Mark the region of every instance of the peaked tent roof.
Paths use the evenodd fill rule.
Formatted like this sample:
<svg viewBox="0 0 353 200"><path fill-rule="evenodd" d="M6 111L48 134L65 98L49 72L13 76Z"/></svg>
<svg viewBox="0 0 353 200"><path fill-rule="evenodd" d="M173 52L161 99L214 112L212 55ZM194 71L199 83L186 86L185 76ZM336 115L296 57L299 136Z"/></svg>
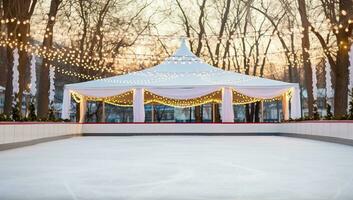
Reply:
<svg viewBox="0 0 353 200"><path fill-rule="evenodd" d="M204 62L190 51L186 44L185 40L183 40L179 49L170 57L160 64L158 65L144 70L97 80L65 85L66 88L80 93L80 90L88 91L86 90L119 89L123 89L127 90L140 87L147 89L160 88L180 88L191 87L195 88L215 86L227 87L231 87L235 89L254 88L268 88L287 89L291 87L297 87L297 84L290 83L263 78L227 71L214 67Z"/></svg>

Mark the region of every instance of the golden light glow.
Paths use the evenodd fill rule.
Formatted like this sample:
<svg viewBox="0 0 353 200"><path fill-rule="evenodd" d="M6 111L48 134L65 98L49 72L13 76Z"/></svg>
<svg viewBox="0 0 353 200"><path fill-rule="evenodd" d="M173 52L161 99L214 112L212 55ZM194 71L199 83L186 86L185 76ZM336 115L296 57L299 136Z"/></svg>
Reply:
<svg viewBox="0 0 353 200"><path fill-rule="evenodd" d="M153 104L151 105L160 104L165 105L173 107L184 108L197 106L210 103L222 103L222 95L221 90L218 90L209 94L197 98L191 99L174 99L161 96L153 93L145 89L144 98L144 104ZM85 96L87 101L101 101L110 104L123 107L132 107L133 103L133 90L114 96L102 98L100 97ZM270 102L277 101L282 99L282 95L275 97L266 99L250 97L240 93L233 89L233 105L240 105L258 102L262 101L266 102ZM78 103L83 96L76 92L72 92L73 99ZM292 92L292 88L285 93L285 95L290 96Z"/></svg>

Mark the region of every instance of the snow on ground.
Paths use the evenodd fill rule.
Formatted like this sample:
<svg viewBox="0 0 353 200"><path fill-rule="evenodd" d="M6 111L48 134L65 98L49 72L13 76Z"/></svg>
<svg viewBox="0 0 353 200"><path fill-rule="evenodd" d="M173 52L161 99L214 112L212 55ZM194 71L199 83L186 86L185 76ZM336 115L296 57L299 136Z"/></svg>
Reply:
<svg viewBox="0 0 353 200"><path fill-rule="evenodd" d="M284 200L288 199L323 200L330 199L349 200L353 199L353 147L330 143L301 139L271 136L132 136L128 137L78 137L0 152L0 199L8 200L15 199L31 199L40 200L61 199L77 199L154 200L259 200Z"/></svg>

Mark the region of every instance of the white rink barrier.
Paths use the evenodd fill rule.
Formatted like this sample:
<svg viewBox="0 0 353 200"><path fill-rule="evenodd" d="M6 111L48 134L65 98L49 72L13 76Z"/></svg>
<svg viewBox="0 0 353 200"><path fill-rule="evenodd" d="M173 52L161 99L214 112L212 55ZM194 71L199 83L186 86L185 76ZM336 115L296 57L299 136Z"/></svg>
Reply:
<svg viewBox="0 0 353 200"><path fill-rule="evenodd" d="M5 144L21 143L23 142L34 141L53 138L53 139L58 138L67 137L81 134L81 124L73 123L0 123L0 145Z"/></svg>
<svg viewBox="0 0 353 200"><path fill-rule="evenodd" d="M0 123L0 150L21 146L79 135L115 135L119 136L130 135L279 135L309 138L349 144L353 144L353 121L319 121L315 122L304 122L282 123L225 123L221 124L203 123L122 123L87 123L83 124L75 123ZM10 144L18 144L13 146Z"/></svg>
<svg viewBox="0 0 353 200"><path fill-rule="evenodd" d="M119 124L109 123L103 124L87 123L82 125L82 132L84 135L95 134L105 134L107 135L112 134L116 135L133 134L139 135L150 134L158 135L169 134L226 134L249 133L274 133L276 128L279 124L269 123L257 123L253 124L247 123L214 123L216 124L208 123L131 123Z"/></svg>
<svg viewBox="0 0 353 200"><path fill-rule="evenodd" d="M87 123L82 125L82 134L85 135L155 135L181 134L188 135L192 134L197 135L248 135L246 134L255 135L280 135L287 136L302 137L342 143L353 144L353 121L314 121L310 122L275 123L225 123L221 124L203 123L153 123L155 124L147 123L131 123L121 124L107 123L103 124ZM348 142L335 140L335 138L346 140L351 140Z"/></svg>
<svg viewBox="0 0 353 200"><path fill-rule="evenodd" d="M343 144L352 145L353 147L353 121L320 121L316 122L306 122L288 123L278 124L277 130L279 134L277 135L296 137L306 138L320 140L330 142L334 142Z"/></svg>
<svg viewBox="0 0 353 200"><path fill-rule="evenodd" d="M288 123L278 124L277 131L279 133L296 134L312 136L318 136L329 137L340 138L344 139L353 140L353 121L337 121L333 122L327 121L319 121L317 122L306 122Z"/></svg>

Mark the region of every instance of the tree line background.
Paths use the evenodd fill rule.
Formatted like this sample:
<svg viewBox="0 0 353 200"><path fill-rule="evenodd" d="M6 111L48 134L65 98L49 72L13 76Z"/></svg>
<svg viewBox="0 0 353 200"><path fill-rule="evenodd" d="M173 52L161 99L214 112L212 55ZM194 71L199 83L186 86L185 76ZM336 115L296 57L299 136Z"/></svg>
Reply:
<svg viewBox="0 0 353 200"><path fill-rule="evenodd" d="M214 66L231 71L290 82L299 82L306 94L306 103L309 118L315 116L315 89L313 92L313 66L317 72L318 79L322 80L326 73L330 73L332 78L332 87L334 91L333 104L334 115L339 117L347 114L349 87L349 52L352 44L353 16L353 0L218 0L169 0L165 1L131 0L2 0L0 13L1 23L0 71L0 85L5 86L5 97L4 114L12 115L14 97L12 93L13 53L14 48L19 48L19 90L16 101L21 102L30 84L30 59L34 54L38 59L38 93L35 97L39 118L47 118L50 110L49 94L49 68L54 67L57 75L55 82L57 89L68 83L91 80L143 69L160 63L173 52L182 36L187 38L192 52ZM246 121L258 121L260 103L246 105ZM201 107L195 107L195 121L202 121ZM331 71L324 70L328 63ZM21 107L20 102L14 106Z"/></svg>

